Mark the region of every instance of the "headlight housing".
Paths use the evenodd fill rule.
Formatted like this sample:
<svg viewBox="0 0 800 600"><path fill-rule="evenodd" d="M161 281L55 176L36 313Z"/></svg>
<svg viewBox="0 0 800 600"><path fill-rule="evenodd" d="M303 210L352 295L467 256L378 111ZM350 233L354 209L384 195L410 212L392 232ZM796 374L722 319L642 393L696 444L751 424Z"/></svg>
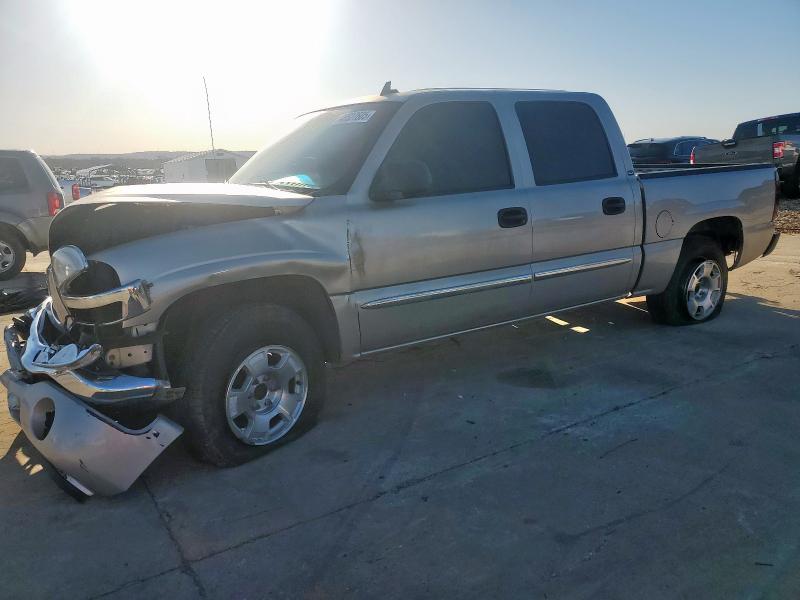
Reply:
<svg viewBox="0 0 800 600"><path fill-rule="evenodd" d="M116 272L111 266L105 263L87 260L81 250L74 246L65 246L52 253L52 265L48 270L48 282L49 292L53 300L53 311L60 322L65 326L74 323L94 325L108 325L120 323L126 319L140 315L150 308L149 284L142 280L136 280L122 285Z"/></svg>

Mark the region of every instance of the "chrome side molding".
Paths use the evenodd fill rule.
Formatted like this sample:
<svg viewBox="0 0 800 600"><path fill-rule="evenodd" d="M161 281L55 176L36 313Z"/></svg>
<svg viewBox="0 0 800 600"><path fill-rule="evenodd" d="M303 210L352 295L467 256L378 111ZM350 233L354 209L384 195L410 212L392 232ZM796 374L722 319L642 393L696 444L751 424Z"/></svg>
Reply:
<svg viewBox="0 0 800 600"><path fill-rule="evenodd" d="M533 277L534 281L543 280L582 272L586 272L609 267L622 265L633 262L631 258L622 258L590 263L545 271L536 272Z"/></svg>
<svg viewBox="0 0 800 600"><path fill-rule="evenodd" d="M370 309L394 306L460 295L479 291L483 291L530 283L532 278L530 274L493 280L477 283L406 294L369 301L360 306L364 309Z"/></svg>

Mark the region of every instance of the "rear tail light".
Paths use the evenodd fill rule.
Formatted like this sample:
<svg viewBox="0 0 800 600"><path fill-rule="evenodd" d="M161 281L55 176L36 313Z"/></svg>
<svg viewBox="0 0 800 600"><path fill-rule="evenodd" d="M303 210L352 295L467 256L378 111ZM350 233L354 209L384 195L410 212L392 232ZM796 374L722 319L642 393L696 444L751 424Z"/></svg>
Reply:
<svg viewBox="0 0 800 600"><path fill-rule="evenodd" d="M53 191L47 193L47 199L48 211L50 216L55 216L63 207L63 197L60 193Z"/></svg>
<svg viewBox="0 0 800 600"><path fill-rule="evenodd" d="M73 183L71 187L71 191L72 199L75 200L79 200L80 198L80 187L78 183Z"/></svg>
<svg viewBox="0 0 800 600"><path fill-rule="evenodd" d="M695 148L692 148L690 155L690 159L689 161L692 165L696 164L695 155Z"/></svg>
<svg viewBox="0 0 800 600"><path fill-rule="evenodd" d="M780 159L784 157L785 143L786 142L780 141L773 143L773 159Z"/></svg>

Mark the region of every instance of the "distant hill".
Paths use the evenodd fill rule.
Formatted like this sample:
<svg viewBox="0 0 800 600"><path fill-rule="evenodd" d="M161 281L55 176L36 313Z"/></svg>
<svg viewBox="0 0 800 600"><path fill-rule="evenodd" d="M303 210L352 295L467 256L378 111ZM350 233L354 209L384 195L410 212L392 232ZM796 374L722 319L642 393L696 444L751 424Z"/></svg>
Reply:
<svg viewBox="0 0 800 600"><path fill-rule="evenodd" d="M168 161L181 156L192 153L188 151L143 151L139 152L112 154L75 154L43 156L44 161L52 168L67 169L81 169L103 164L111 163L116 165L133 169L151 169L160 168L164 162ZM253 154L253 151L241 151L242 153Z"/></svg>

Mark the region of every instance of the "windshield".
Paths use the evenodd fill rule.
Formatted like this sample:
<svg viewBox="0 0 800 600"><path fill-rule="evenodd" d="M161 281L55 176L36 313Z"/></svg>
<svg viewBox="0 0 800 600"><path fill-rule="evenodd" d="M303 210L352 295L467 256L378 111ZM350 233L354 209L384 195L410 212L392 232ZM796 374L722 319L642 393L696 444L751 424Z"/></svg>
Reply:
<svg viewBox="0 0 800 600"><path fill-rule="evenodd" d="M746 122L738 125L733 135L733 139L739 139L786 134L796 134L800 133L800 114L793 114L764 119L757 121Z"/></svg>
<svg viewBox="0 0 800 600"><path fill-rule="evenodd" d="M315 195L328 195L343 194L348 191L361 165L388 121L398 108L400 103L390 102L381 102L354 105L320 111L298 117L296 127L289 134L270 146L258 152L229 179L232 184L257 184Z"/></svg>

